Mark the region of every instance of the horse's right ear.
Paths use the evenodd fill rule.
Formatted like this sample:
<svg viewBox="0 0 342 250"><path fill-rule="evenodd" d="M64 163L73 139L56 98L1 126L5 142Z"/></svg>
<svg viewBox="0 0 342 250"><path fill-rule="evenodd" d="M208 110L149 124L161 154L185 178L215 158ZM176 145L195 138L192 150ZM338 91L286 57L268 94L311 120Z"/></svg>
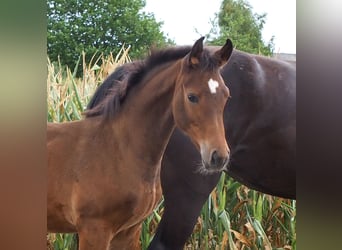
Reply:
<svg viewBox="0 0 342 250"><path fill-rule="evenodd" d="M196 41L191 50L188 61L190 66L194 66L198 64L199 64L200 60L203 50L203 41L205 37L204 36L202 37Z"/></svg>
<svg viewBox="0 0 342 250"><path fill-rule="evenodd" d="M225 44L219 51L215 52L215 56L218 61L219 65L221 66L228 62L228 60L230 57L232 53L233 49L233 45L231 40L229 39L227 39Z"/></svg>

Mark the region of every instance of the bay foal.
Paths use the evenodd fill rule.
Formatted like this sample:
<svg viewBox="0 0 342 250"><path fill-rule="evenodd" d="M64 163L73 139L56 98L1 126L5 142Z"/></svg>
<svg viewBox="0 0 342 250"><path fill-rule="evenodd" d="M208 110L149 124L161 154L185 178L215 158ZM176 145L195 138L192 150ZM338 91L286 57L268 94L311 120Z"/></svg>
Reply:
<svg viewBox="0 0 342 250"><path fill-rule="evenodd" d="M139 236L142 222L152 211L161 197L160 182L160 169L162 157L172 132L176 126L187 135L200 153L203 167L209 171L221 171L226 167L229 157L229 149L226 142L223 121L223 111L230 92L225 85L220 74L220 69L228 60L232 52L232 44L229 38L223 47L213 52L203 48L203 37L191 47L171 48L154 53L140 64L128 78L116 86L103 102L87 112L87 119L59 124L47 123L48 174L47 216L49 232L77 232L79 236L79 250L92 249L119 249L140 249Z"/></svg>

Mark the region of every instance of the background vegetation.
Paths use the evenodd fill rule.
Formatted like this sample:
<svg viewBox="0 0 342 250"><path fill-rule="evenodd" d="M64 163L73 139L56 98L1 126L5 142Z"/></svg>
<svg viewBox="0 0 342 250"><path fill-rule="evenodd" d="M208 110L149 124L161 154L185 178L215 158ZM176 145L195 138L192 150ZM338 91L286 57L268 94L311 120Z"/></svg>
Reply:
<svg viewBox="0 0 342 250"><path fill-rule="evenodd" d="M141 12L146 1L140 0L84 1L72 0L48 0L48 43L47 116L49 122L62 122L80 119L87 104L98 85L102 83L106 76L119 65L131 60L130 55L134 59L146 53L149 47L153 44L159 47L173 43L159 30L162 24L155 21L153 14ZM248 250L265 249L296 249L296 202L267 195L251 190L235 181L222 173L221 179L204 206L200 217L192 235L184 249L244 249ZM211 44L222 44L222 40L230 37L237 49L257 54L271 55L273 51L273 40L266 43L262 40L261 33L266 15L253 14L251 7L243 0L224 0L213 24L212 32L206 36ZM152 238L158 223L163 213L163 200L150 216L144 222L141 243L144 250ZM47 234L48 248L57 250L76 249L75 238L73 234ZM123 45L130 46L129 54Z"/></svg>
<svg viewBox="0 0 342 250"><path fill-rule="evenodd" d="M47 0L47 53L51 61L55 62L59 61L73 70L83 51L86 53L85 62L89 64L94 53L102 53L107 57L110 53L117 54L123 45L130 46L130 56L135 59L143 57L151 46L159 47L174 44L161 30L162 22L157 22L153 13L144 13L145 0L100 0L96 1L88 0ZM274 47L272 38L268 43L263 41L261 32L266 21L266 14L255 14L246 0L223 0L220 9L212 23L211 33L207 34L209 44L222 45L228 36L233 41L236 48L248 52L258 54L271 55ZM81 68L76 73L80 76Z"/></svg>
<svg viewBox="0 0 342 250"><path fill-rule="evenodd" d="M73 70L82 52L86 52L85 62L89 63L92 55L99 51L108 56L111 52L117 54L123 45L131 46L130 55L135 58L140 57L145 54L149 47L152 45L159 47L174 43L169 39L167 39L161 30L162 23L155 20L154 14L144 12L142 8L146 5L144 0L99 0L95 1L91 0L47 0L47 53L52 61L58 61L58 57L62 65L67 65Z"/></svg>
<svg viewBox="0 0 342 250"><path fill-rule="evenodd" d="M245 0L223 0L219 12L212 23L212 28L211 33L207 35L209 39L209 44L216 45L224 44L225 41L228 36L233 42L236 49L255 54L261 54L269 56L273 55L274 45L273 41L275 37L272 37L270 41L265 42L262 38L262 30L266 20L266 14L260 14L254 13L250 4Z"/></svg>

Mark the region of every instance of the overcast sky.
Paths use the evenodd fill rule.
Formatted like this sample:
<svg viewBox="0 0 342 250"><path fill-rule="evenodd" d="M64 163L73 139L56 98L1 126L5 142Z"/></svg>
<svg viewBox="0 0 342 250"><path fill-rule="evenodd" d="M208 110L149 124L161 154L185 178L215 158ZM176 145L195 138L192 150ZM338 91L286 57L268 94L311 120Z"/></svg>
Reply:
<svg viewBox="0 0 342 250"><path fill-rule="evenodd" d="M165 22L162 29L165 33L179 45L190 45L202 35L204 35L210 31L210 19L214 19L215 13L219 11L222 0L146 0L146 4L145 11L154 13L156 20ZM264 41L269 41L273 34L275 37L275 52L290 53L296 53L296 0L248 0L253 8L253 12L258 14L267 13L266 23L262 32ZM196 28L200 34L196 33L195 30Z"/></svg>

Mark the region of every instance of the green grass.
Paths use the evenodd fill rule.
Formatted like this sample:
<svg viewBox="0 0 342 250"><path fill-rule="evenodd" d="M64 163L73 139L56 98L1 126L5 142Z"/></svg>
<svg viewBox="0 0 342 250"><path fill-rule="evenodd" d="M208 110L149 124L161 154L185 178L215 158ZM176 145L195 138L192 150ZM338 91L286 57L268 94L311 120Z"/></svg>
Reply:
<svg viewBox="0 0 342 250"><path fill-rule="evenodd" d="M232 249L257 250L262 249L269 250L273 249L296 250L296 201L274 197L250 189L240 184L222 173L220 181L209 197L202 210L194 231L184 248L188 250L199 249ZM123 48L116 57L112 55L106 58L101 55L94 55L89 67L83 63L83 78L75 78L76 69L71 70L62 66L58 63L51 63L48 59L47 100L47 116L49 122L61 122L81 119L84 109L98 86L102 83L106 76L114 70L117 66L130 61L128 50ZM163 202L162 200L155 210L143 223L141 238L142 249L146 249L154 234L163 212ZM76 250L75 237L71 234L48 234L47 239L50 249L61 250ZM81 55L79 62L84 62L85 55Z"/></svg>

